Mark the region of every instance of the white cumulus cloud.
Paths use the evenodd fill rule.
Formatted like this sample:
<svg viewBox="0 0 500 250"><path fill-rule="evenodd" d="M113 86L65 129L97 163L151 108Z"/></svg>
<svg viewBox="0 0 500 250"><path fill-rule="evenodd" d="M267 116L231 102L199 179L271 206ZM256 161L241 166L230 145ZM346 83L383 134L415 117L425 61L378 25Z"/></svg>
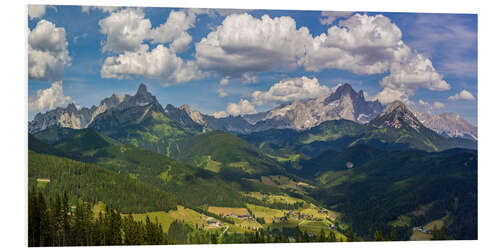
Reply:
<svg viewBox="0 0 500 250"><path fill-rule="evenodd" d="M435 91L449 90L450 86L436 70L428 57L415 51L403 42L401 29L387 17L382 15L371 16L364 14L340 13L328 13L324 12L324 23L333 22L331 18L344 17L338 24L330 27L327 32L314 37L310 33L306 27L297 27L295 20L287 16L272 18L266 15L256 18L248 14L236 14L226 17L222 24L195 45L196 49L196 61L203 70L214 71L224 76L242 77L246 74L257 74L264 71L281 70L289 70L301 67L310 72L318 72L328 69L348 70L354 73L367 75L389 73L379 84L385 89L378 96L382 102L402 98L407 101L420 87ZM391 93L397 95L391 97Z"/></svg>
<svg viewBox="0 0 500 250"><path fill-rule="evenodd" d="M28 30L28 71L29 79L35 79L43 81L54 81L61 80L64 75L64 66L71 64L71 58L68 51L68 43L66 39L66 33L64 28L57 27L49 21L42 19L37 24L33 30Z"/></svg>
<svg viewBox="0 0 500 250"><path fill-rule="evenodd" d="M214 112L212 115L216 118L222 118L227 117L227 113L224 111L220 111L218 112Z"/></svg>
<svg viewBox="0 0 500 250"><path fill-rule="evenodd" d="M217 92L220 97L224 97L228 96L228 93L224 90L226 89L220 88L217 90Z"/></svg>
<svg viewBox="0 0 500 250"><path fill-rule="evenodd" d="M410 103L409 99L409 95L404 91L398 90L399 89L384 88L382 91L376 94L375 99L379 101L383 104L385 104L398 100L408 104Z"/></svg>
<svg viewBox="0 0 500 250"><path fill-rule="evenodd" d="M320 96L324 95L330 92L329 86L322 85L318 82L317 78L309 78L304 76L299 78L293 78L281 80L280 82L276 83L267 91L256 91L252 93L252 103L259 105L267 104L284 103L299 100L303 100L312 98L316 98Z"/></svg>
<svg viewBox="0 0 500 250"><path fill-rule="evenodd" d="M139 50L145 41L150 41L153 43L169 43L172 50L177 52L181 52L186 50L192 41L192 37L186 31L194 26L196 19L196 12L190 11L176 11L172 10L163 24L153 28L150 20L145 17L144 11L140 8L127 8L111 13L111 15L99 21L100 32L106 35L106 40L104 43L103 50L116 52L133 51Z"/></svg>
<svg viewBox="0 0 500 250"><path fill-rule="evenodd" d="M347 70L357 74L377 74L389 72L389 75L383 78L379 84L385 88L377 95L382 103L394 100L408 101L409 97L414 95L419 88L424 88L435 91L449 90L450 86L434 68L429 58L413 50L402 41L402 31L390 19L382 15L371 16L356 14L336 25L329 28L327 34L322 34L314 38L313 45L309 47L307 54L303 59L303 64L306 70L318 72L327 68Z"/></svg>
<svg viewBox="0 0 500 250"><path fill-rule="evenodd" d="M470 101L475 100L475 98L470 92L466 90L462 90L462 91L452 96L448 97L449 100L453 100L454 101L459 100L463 100Z"/></svg>
<svg viewBox="0 0 500 250"><path fill-rule="evenodd" d="M117 56L107 57L104 62L101 69L101 76L104 78L115 78L120 79L129 78L133 75L138 76L143 76L161 81L164 85L187 82L192 80L201 78L203 74L197 67L193 61L185 61L176 55L174 51L160 44L155 48L148 52L148 45L142 45L138 51L130 52L125 52Z"/></svg>
<svg viewBox="0 0 500 250"><path fill-rule="evenodd" d="M193 27L196 20L196 15L203 12L186 10L176 11L172 10L164 23L156 27L152 27L150 20L146 18L143 10L139 8L126 8L115 12L109 16L99 21L101 32L107 36L102 50L119 53L119 55L107 57L101 69L101 77L106 78L115 78L119 79L128 78L132 76L142 76L158 80L167 85L171 84L187 82L204 76L194 61L186 61L176 54L188 49L192 41L192 37L186 31ZM147 41L158 45L150 50Z"/></svg>
<svg viewBox="0 0 500 250"><path fill-rule="evenodd" d="M310 43L312 39L308 29L304 27L297 29L295 19L285 16L272 18L265 14L260 18L255 18L245 12L244 14L234 14L225 18L221 25L195 45L196 49L196 60L202 69L215 71L224 76L229 76L240 77L245 73L255 73L277 69L295 69L298 65L297 59L304 55L306 45Z"/></svg>
<svg viewBox="0 0 500 250"><path fill-rule="evenodd" d="M139 8L127 8L113 13L109 16L99 21L100 31L101 33L106 35L107 38L102 49L105 51L121 52L122 51L134 51L139 49L144 40L149 38L151 35L151 24L150 20L145 18L144 11Z"/></svg>
<svg viewBox="0 0 500 250"><path fill-rule="evenodd" d="M191 42L193 38L185 31L193 27L196 19L196 15L192 12L178 11L171 11L167 19L164 23L157 27L151 30L151 37L153 40L153 42L160 43L172 43L171 48L175 50L180 52L186 50Z"/></svg>
<svg viewBox="0 0 500 250"><path fill-rule="evenodd" d="M71 101L71 97L65 96L63 92L62 81L57 81L52 83L51 87L46 89L41 89L37 91L36 95L29 97L29 112L40 112L53 109L57 107L62 107L67 105Z"/></svg>
<svg viewBox="0 0 500 250"><path fill-rule="evenodd" d="M28 5L28 15L31 20L33 19L42 17L45 14L46 10L46 6L44 5Z"/></svg>
<svg viewBox="0 0 500 250"><path fill-rule="evenodd" d="M227 107L227 113L234 116L246 114L252 114L257 113L255 108L248 100L244 99L240 99L240 102L238 103L229 103Z"/></svg>

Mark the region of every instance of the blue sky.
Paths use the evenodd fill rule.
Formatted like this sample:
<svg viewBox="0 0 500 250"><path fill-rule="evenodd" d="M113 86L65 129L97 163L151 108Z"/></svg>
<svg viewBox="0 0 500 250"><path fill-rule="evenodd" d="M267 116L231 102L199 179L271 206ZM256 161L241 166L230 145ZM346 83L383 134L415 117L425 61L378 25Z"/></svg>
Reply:
<svg viewBox="0 0 500 250"><path fill-rule="evenodd" d="M342 12L258 10L250 11L233 10L229 11L159 8L118 8L114 9L84 8L77 6L36 6L29 10L28 24L29 32L29 120L37 113L73 102L79 106L98 105L100 100L113 94L134 93L142 81L163 105L170 104L178 106L186 103L204 113L222 115L251 113L266 110L281 103L316 97L334 89L339 82L351 84L355 90L364 90L369 98L386 102L400 98L416 109L435 113L456 112L477 126L477 15L354 12L350 13Z"/></svg>

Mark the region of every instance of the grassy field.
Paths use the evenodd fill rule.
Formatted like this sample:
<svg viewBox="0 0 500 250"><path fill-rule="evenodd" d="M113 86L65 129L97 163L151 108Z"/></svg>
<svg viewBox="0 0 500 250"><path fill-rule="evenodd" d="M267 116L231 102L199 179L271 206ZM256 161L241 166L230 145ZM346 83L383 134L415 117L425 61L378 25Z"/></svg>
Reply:
<svg viewBox="0 0 500 250"><path fill-rule="evenodd" d="M234 225L230 225L230 230L229 228L228 232L253 232L258 229L262 228L263 226L254 220L247 220L239 219L235 219L235 223Z"/></svg>
<svg viewBox="0 0 500 250"><path fill-rule="evenodd" d="M405 215L400 215L396 220L389 222L389 225L397 227L402 227L410 225L411 221L411 219L410 217Z"/></svg>
<svg viewBox="0 0 500 250"><path fill-rule="evenodd" d="M312 207L303 209L299 209L298 211L302 214L308 215L312 217L313 218L317 219L326 220L327 214L321 213L319 213L319 208L315 207L317 206L312 205Z"/></svg>
<svg viewBox="0 0 500 250"><path fill-rule="evenodd" d="M287 211L285 210L272 209L272 208L265 207L251 204L247 204L247 208L250 209L256 218L264 218L265 221L267 225L267 223L271 223L276 219L285 215Z"/></svg>
<svg viewBox="0 0 500 250"><path fill-rule="evenodd" d="M259 182L264 184L278 187L284 189L293 189L299 191L303 191L303 188L307 186L308 185L304 183L298 184L300 183L296 182L288 177L279 175L275 176L261 176L261 178Z"/></svg>
<svg viewBox="0 0 500 250"><path fill-rule="evenodd" d="M269 203L277 202L281 203L292 204L299 202L303 202L306 203L305 201L297 198L291 197L287 195L283 194L263 194L259 192L252 192L248 193L243 193L243 194L260 200Z"/></svg>
<svg viewBox="0 0 500 250"><path fill-rule="evenodd" d="M270 155L272 154L268 154L266 155L282 163L283 162L295 162L299 160L301 155L299 154L286 154L278 156Z"/></svg>
<svg viewBox="0 0 500 250"><path fill-rule="evenodd" d="M240 215L248 215L249 213L247 209L248 208L239 208L225 207L221 207L209 206L208 208L208 212L220 215L226 216L230 216L231 214Z"/></svg>
<svg viewBox="0 0 500 250"><path fill-rule="evenodd" d="M220 170L222 163L216 161L212 159L213 158L209 155L207 156L203 156L201 161L200 166L203 166L204 168L205 169L216 173L220 172Z"/></svg>
<svg viewBox="0 0 500 250"><path fill-rule="evenodd" d="M202 226L206 226L208 217L195 211L178 205L176 210L171 210L167 213L162 211L137 214L132 214L133 218L137 220L146 220L146 217L149 216L150 220L155 221L156 217L161 225L164 231L168 231L170 224L175 220L183 221L184 223L192 225L192 226L197 225L200 227Z"/></svg>
<svg viewBox="0 0 500 250"><path fill-rule="evenodd" d="M227 164L227 166L233 168L237 168L241 169L245 172L249 174L254 174L255 172L255 171L251 166L249 162L243 161L239 161L241 162L231 162Z"/></svg>

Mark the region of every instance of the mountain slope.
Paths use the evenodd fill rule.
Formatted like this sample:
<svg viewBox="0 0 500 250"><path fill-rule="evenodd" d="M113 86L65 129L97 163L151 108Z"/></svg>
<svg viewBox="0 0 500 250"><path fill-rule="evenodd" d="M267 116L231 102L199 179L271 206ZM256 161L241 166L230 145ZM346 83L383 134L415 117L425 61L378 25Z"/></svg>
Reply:
<svg viewBox="0 0 500 250"><path fill-rule="evenodd" d="M231 171L245 175L253 175L276 174L283 173L283 169L273 160L259 151L259 150L245 141L238 137L222 131L212 131L188 138L183 141L179 144L180 153L177 158L187 162L214 171L212 172Z"/></svg>
<svg viewBox="0 0 500 250"><path fill-rule="evenodd" d="M144 183L130 177L113 172L96 165L75 161L65 158L41 154L29 150L28 157L28 177L30 185L37 185L37 178L47 178L51 180L41 190L47 194L66 192L72 200L81 199L92 202L102 201L110 205L119 206L121 211L126 212L139 212L165 210L176 208L177 204L181 204L181 200L175 196L150 185Z"/></svg>
<svg viewBox="0 0 500 250"><path fill-rule="evenodd" d="M324 202L327 206L343 213L345 222L352 223L356 231L366 236L372 236L376 229L383 230L388 233L393 222L398 221L398 216L404 216L408 219L406 227L398 223L409 235L413 226L420 226L437 219L444 219L447 237L459 239L477 239L477 203L477 151L461 149L454 149L436 153L410 150L397 152L383 152L360 164L354 164L354 168L338 168L334 167L316 177L316 181L320 187L312 193L313 197ZM327 165L322 166L322 170L328 170L329 161L323 161L318 158L311 161Z"/></svg>
<svg viewBox="0 0 500 250"><path fill-rule="evenodd" d="M65 153L70 157L94 164L156 187L164 191L183 197L186 205L193 207L205 204L224 206L244 206L246 200L239 191L252 191L265 190L265 187L259 187L238 179L226 179L223 175L218 174L185 164L159 153L149 151L130 145L124 145L98 133L91 129L78 130L70 136L55 144L54 148Z"/></svg>
<svg viewBox="0 0 500 250"><path fill-rule="evenodd" d="M343 151L339 151L327 150L316 157L309 160L300 161L302 168L294 171L295 174L306 178L310 178L318 176L328 171L339 171L360 166L369 161L378 157L385 152L385 151L363 144L359 144L348 148Z"/></svg>

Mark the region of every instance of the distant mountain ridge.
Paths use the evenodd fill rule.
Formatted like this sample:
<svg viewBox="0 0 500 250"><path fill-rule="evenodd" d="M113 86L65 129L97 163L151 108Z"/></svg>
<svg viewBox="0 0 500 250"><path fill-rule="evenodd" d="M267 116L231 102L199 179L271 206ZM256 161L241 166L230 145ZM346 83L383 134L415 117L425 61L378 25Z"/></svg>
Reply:
<svg viewBox="0 0 500 250"><path fill-rule="evenodd" d="M477 140L478 136L477 128L471 124L466 120L456 113L450 112L446 112L439 115L432 115L428 113L418 112L414 112L417 118L427 127L437 132L437 133L451 137L465 138Z"/></svg>
<svg viewBox="0 0 500 250"><path fill-rule="evenodd" d="M29 124L29 133L36 133L52 127L79 129L91 127L101 130L107 127L130 122L125 120L119 121L111 115L117 115L127 109L127 113L152 111L163 114L180 128L201 132L216 130L221 130L236 134L246 134L273 129L293 129L299 131L305 130L317 126L326 121L343 119L353 121L360 124L367 124L384 110L384 106L377 101L366 101L363 90L356 91L348 84L341 85L333 92L317 98L304 101L297 101L287 104L283 104L271 110L254 114L217 118L192 109L186 104L177 107L169 103L163 108L156 98L148 92L145 84L140 84L137 93L133 95L113 95L102 100L99 105L88 108L84 107L79 109L74 104L70 104L65 108L57 108L43 114L38 113ZM444 113L440 115L432 115L414 110L410 110L413 116L411 126L425 126L444 136L472 139L477 140L477 128L455 113ZM120 119L129 117L122 114Z"/></svg>

